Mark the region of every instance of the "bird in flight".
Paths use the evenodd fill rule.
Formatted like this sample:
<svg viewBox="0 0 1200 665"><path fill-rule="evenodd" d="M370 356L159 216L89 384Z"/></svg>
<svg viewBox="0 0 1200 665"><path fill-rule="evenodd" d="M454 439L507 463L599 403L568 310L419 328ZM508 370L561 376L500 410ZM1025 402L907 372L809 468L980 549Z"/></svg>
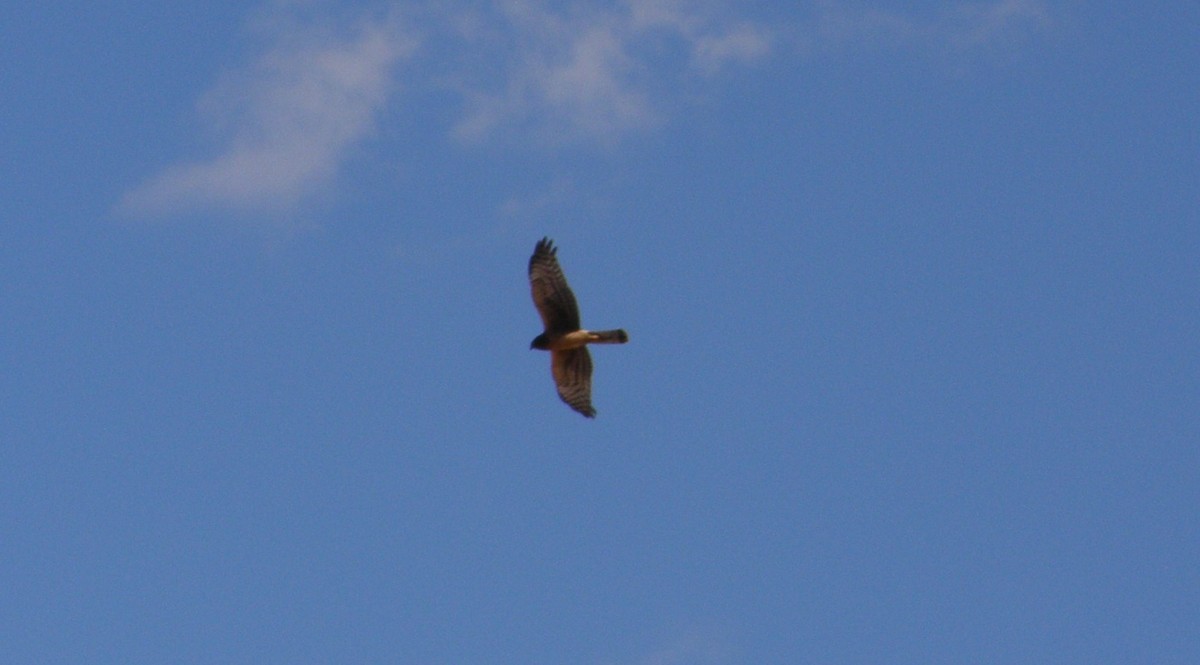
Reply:
<svg viewBox="0 0 1200 665"><path fill-rule="evenodd" d="M591 381L593 365L586 345L590 343L628 343L628 335L624 329L593 331L582 329L577 302L556 259L557 249L547 237L537 243L529 262L529 276L533 300L544 325L544 331L531 342L530 349L550 350L552 373L560 398L574 410L589 418L595 417L596 411L591 404Z"/></svg>

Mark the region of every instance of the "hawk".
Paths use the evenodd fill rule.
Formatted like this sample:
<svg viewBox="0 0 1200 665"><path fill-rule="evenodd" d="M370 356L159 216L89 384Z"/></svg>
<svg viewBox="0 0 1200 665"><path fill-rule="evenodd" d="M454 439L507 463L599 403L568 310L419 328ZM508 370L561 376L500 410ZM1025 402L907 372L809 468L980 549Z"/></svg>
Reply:
<svg viewBox="0 0 1200 665"><path fill-rule="evenodd" d="M628 335L623 329L592 331L582 329L577 302L556 259L557 249L549 238L544 238L537 243L529 262L529 276L533 300L544 325L544 332L532 340L530 348L550 351L552 373L560 398L574 410L589 418L595 417L596 412L591 403L591 381L593 365L586 345L590 343L628 343Z"/></svg>

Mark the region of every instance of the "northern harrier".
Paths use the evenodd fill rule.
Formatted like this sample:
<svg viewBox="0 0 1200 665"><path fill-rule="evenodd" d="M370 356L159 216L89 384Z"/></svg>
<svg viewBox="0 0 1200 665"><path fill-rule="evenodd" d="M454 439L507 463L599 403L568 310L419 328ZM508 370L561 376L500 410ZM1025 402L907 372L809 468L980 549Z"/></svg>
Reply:
<svg viewBox="0 0 1200 665"><path fill-rule="evenodd" d="M590 331L581 328L580 316L576 300L556 259L556 248L548 238L543 238L536 246L529 263L529 275L533 300L546 330L531 342L530 349L550 350L552 373L560 398L573 409L589 418L593 418L596 412L591 403L591 380L593 365L586 345L590 343L626 343L629 337L624 330Z"/></svg>

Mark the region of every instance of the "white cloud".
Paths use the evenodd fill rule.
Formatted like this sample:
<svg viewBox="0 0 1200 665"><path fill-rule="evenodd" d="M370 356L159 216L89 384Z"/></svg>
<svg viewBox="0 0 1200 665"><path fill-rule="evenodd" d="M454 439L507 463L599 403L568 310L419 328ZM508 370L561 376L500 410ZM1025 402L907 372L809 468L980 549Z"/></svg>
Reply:
<svg viewBox="0 0 1200 665"><path fill-rule="evenodd" d="M360 24L349 36L319 38L293 34L279 36L282 45L262 56L251 68L231 78L204 97L200 105L224 136L220 153L210 159L171 167L126 194L119 207L128 215L157 215L184 209L214 207L241 210L269 210L289 207L332 176L345 156L347 149L372 131L378 114L394 85L392 71L396 62L413 50L413 42L398 31L392 21Z"/></svg>
<svg viewBox="0 0 1200 665"><path fill-rule="evenodd" d="M715 70L730 61L746 62L764 55L769 47L769 41L762 30L750 24L740 24L723 34L696 36L694 44L694 57L698 65L709 71Z"/></svg>
<svg viewBox="0 0 1200 665"><path fill-rule="evenodd" d="M508 70L499 90L488 90L487 84L469 93L471 101L467 117L459 123L456 132L461 138L478 139L495 130L515 127L534 128L545 138L556 134L559 138L604 137L629 129L653 124L655 117L644 91L638 89L630 77L635 64L627 51L627 45L618 25L611 20L573 22L547 13L533 12L526 4L513 2L508 14L523 37L515 53L499 54Z"/></svg>
<svg viewBox="0 0 1200 665"><path fill-rule="evenodd" d="M632 25L645 29L663 28L676 32L688 45L693 66L706 73L713 73L730 62L747 62L765 55L770 48L771 36L767 28L748 21L715 19L712 10L703 11L704 4L679 0L626 0L631 12Z"/></svg>
<svg viewBox="0 0 1200 665"><path fill-rule="evenodd" d="M612 145L630 134L660 125L681 96L678 89L711 84L732 67L748 65L778 50L775 44L791 37L809 49L838 51L930 45L958 54L1016 44L1051 22L1043 0L983 0L953 3L927 15L874 8L865 1L818 0L808 18L770 27L744 17L742 6L730 0L629 0L550 2L546 0L429 0L420 4L373 0L385 13L338 31L324 25L326 4L278 1L264 14L276 46L203 97L199 106L217 136L213 157L169 166L125 195L118 208L127 215L162 215L195 208L221 208L237 211L287 211L332 180L353 147L371 135L400 82L398 63L406 60L407 99L449 89L462 96L462 112L435 129L472 143L508 137L519 143ZM301 10L308 12L308 21L296 20ZM409 19L401 30L400 12Z"/></svg>
<svg viewBox="0 0 1200 665"><path fill-rule="evenodd" d="M315 6L285 2L271 4L255 22L271 30L276 47L202 97L199 107L217 137L214 156L170 166L125 194L118 207L127 216L158 216L201 207L254 212L287 210L331 180L352 147L371 134L398 81L396 62L417 55L413 26L403 32L394 18L402 12L423 20L421 33L441 41L430 48L445 62L428 58L410 70L416 85L453 80L466 105L451 131L461 139L484 140L503 134L537 138L547 143L611 142L631 131L651 127L661 121L648 75L657 66L637 50L668 31L688 44L698 68L709 74L727 62L747 60L765 52L765 42L748 23L724 30L694 12L664 1L657 19L647 20L640 3L572 3L564 8L533 0L501 0L495 3L429 2L421 12L390 1L391 13L332 36L320 33L321 17L310 18ZM307 23L296 16L303 9L311 15Z"/></svg>
<svg viewBox="0 0 1200 665"><path fill-rule="evenodd" d="M476 81L465 84L469 112L454 130L461 139L478 139L497 131L517 129L533 130L541 139L556 142L587 140L610 142L628 131L650 127L662 121L655 103L655 82L662 78L661 64L648 59L647 53L657 41L672 38L684 42L691 66L701 74L712 74L729 62L750 60L768 52L766 33L748 22L723 27L697 10L694 4L665 0L634 0L597 7L578 4L556 9L535 0L507 0L496 18L509 24L505 38L488 43L486 35L474 34L477 47L498 49L495 58L505 72L500 81Z"/></svg>

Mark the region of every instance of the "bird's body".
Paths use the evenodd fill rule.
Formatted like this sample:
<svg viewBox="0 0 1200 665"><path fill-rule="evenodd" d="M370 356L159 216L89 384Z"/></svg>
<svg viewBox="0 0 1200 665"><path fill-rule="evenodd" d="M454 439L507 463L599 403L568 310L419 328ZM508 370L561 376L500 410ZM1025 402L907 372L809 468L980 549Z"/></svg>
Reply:
<svg viewBox="0 0 1200 665"><path fill-rule="evenodd" d="M604 331L590 331L581 329L563 334L549 337L544 334L536 338L532 348L554 351L562 351L580 348L590 343L626 343L629 339L624 330L619 329Z"/></svg>
<svg viewBox="0 0 1200 665"><path fill-rule="evenodd" d="M595 343L626 343L629 335L622 329L591 331L581 328L578 306L556 259L556 248L548 238L543 238L536 246L529 263L529 276L533 300L544 325L544 331L532 341L530 348L550 351L552 372L560 398L573 409L590 418L595 416L596 412L591 403L592 360L586 346Z"/></svg>

